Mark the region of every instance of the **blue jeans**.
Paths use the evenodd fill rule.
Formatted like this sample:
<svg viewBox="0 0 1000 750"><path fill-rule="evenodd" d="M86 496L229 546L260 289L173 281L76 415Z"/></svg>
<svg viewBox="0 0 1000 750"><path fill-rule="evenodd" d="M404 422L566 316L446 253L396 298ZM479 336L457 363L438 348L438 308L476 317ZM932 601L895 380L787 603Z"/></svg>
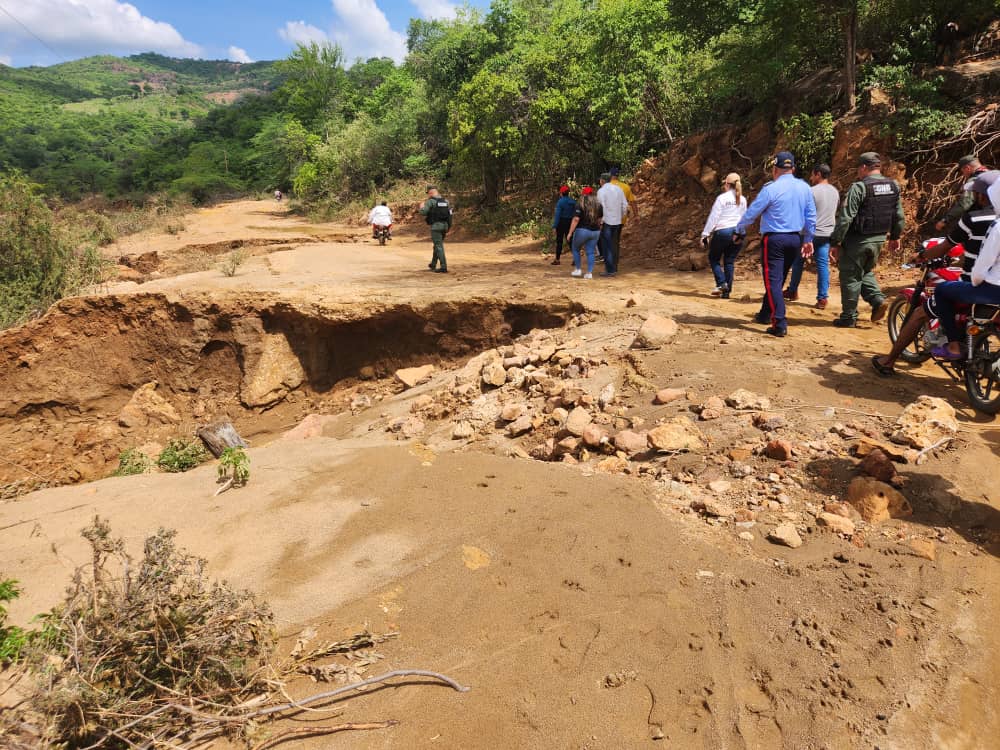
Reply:
<svg viewBox="0 0 1000 750"><path fill-rule="evenodd" d="M815 237L814 242L814 257L817 268L817 300L824 300L828 299L830 272L829 260L830 242L830 237ZM793 265L788 290L791 294L797 294L803 271L805 259L800 256Z"/></svg>
<svg viewBox="0 0 1000 750"><path fill-rule="evenodd" d="M785 280L795 261L800 255L802 237L797 233L770 233L764 235L762 246L762 269L765 293L757 320L762 324L769 320L772 327L780 331L787 330L785 304L782 292Z"/></svg>
<svg viewBox="0 0 1000 750"><path fill-rule="evenodd" d="M579 226L574 231L572 238L572 243L571 247L574 267L578 269L581 267L581 261L580 248L585 245L588 263L587 268L587 273L592 273L595 261L595 255L597 242L601 231L585 229Z"/></svg>
<svg viewBox="0 0 1000 750"><path fill-rule="evenodd" d="M708 257L717 287L726 291L732 292L734 274L734 263L742 248L742 243L736 244L732 241L735 230L735 227L715 231L709 244Z"/></svg>
<svg viewBox="0 0 1000 750"><path fill-rule="evenodd" d="M974 287L971 282L955 281L939 284L935 287L933 296L935 309L939 315L939 321L950 342L960 342L963 338L963 334L956 321L956 304L977 304L1000 305L1000 286L984 283Z"/></svg>
<svg viewBox="0 0 1000 750"><path fill-rule="evenodd" d="M610 274L616 273L618 269L619 254L622 225L610 225L606 223L602 227L600 234L600 241L604 257L606 272Z"/></svg>

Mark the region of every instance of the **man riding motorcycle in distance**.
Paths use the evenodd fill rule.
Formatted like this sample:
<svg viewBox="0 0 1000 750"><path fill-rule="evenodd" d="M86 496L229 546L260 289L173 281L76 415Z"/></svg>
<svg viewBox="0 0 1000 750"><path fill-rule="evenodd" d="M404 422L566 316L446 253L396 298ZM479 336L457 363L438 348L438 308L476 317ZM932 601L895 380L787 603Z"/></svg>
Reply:
<svg viewBox="0 0 1000 750"><path fill-rule="evenodd" d="M369 218L369 222L372 226L373 238L378 238L378 227L387 227L389 230L389 237L391 240L391 230L393 223L392 213L388 206L386 201L382 201L379 205L377 205L370 211Z"/></svg>
<svg viewBox="0 0 1000 750"><path fill-rule="evenodd" d="M962 245L964 249L962 281L971 282L971 272L982 247L987 231L997 218L997 212L988 195L989 188L1000 179L1000 171L994 170L979 174L963 188L972 194L974 201L972 209L963 214L946 239L928 250L921 249L909 261L914 264L945 257L954 246ZM893 365L900 355L915 339L931 316L939 318L944 326L943 314L936 302L936 298L933 294L926 303L913 311L899 332L897 339L888 355L876 355L871 361L873 367L880 376L889 377L895 374Z"/></svg>

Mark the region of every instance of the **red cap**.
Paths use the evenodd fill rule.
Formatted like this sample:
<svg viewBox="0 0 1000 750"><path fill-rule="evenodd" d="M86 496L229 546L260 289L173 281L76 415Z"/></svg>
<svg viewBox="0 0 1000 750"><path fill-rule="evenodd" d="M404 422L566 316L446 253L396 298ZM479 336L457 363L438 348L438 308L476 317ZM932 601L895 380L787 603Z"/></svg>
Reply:
<svg viewBox="0 0 1000 750"><path fill-rule="evenodd" d="M586 186L581 190L582 195L590 195L594 192L592 187L588 186Z"/></svg>
<svg viewBox="0 0 1000 750"><path fill-rule="evenodd" d="M562 194L567 194L569 191L569 187L566 185L562 185L558 191Z"/></svg>

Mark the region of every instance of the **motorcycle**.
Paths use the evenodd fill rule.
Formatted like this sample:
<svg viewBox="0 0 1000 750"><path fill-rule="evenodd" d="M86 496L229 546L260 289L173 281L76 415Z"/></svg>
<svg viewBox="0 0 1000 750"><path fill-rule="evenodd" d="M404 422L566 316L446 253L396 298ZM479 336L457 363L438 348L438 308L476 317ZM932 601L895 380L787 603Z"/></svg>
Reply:
<svg viewBox="0 0 1000 750"><path fill-rule="evenodd" d="M901 352L900 358L909 363L921 363L931 358L956 382L964 382L970 403L976 410L990 414L1000 413L1000 307L985 305L961 306L955 320L966 331L968 359L951 361L933 357L932 348L948 343L938 318L930 318L921 329L911 344ZM905 264L904 269L923 268L923 276L914 286L903 289L890 305L887 324L890 340L895 343L901 330L913 312L930 298L936 285L943 282L959 280L962 272L960 264L965 249L960 245L953 248L947 256L913 265ZM942 237L925 241L923 247L929 250L941 242Z"/></svg>
<svg viewBox="0 0 1000 750"><path fill-rule="evenodd" d="M387 240L391 239L390 228L384 225L378 225L375 230L375 237L381 246L385 245Z"/></svg>

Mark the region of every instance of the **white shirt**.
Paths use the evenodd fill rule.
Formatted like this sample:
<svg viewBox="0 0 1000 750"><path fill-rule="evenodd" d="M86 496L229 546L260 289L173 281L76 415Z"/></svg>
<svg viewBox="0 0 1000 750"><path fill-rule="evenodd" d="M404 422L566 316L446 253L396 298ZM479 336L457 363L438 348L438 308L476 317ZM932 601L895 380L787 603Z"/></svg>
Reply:
<svg viewBox="0 0 1000 750"><path fill-rule="evenodd" d="M597 198L603 209L603 223L611 226L622 225L624 216L628 213L628 204L624 193L621 188L610 183L606 183L597 190Z"/></svg>
<svg viewBox="0 0 1000 750"><path fill-rule="evenodd" d="M987 232L978 256L970 273L972 285L978 286L984 283L1000 287L1000 221L995 221Z"/></svg>
<svg viewBox="0 0 1000 750"><path fill-rule="evenodd" d="M712 207L701 236L707 238L713 231L735 227L747 210L747 202L745 196L741 196L738 205L735 198L735 193L734 189L728 189L717 197Z"/></svg>
<svg viewBox="0 0 1000 750"><path fill-rule="evenodd" d="M369 223L380 226L390 226L393 222L391 211L388 206L378 205L371 210L369 217Z"/></svg>

